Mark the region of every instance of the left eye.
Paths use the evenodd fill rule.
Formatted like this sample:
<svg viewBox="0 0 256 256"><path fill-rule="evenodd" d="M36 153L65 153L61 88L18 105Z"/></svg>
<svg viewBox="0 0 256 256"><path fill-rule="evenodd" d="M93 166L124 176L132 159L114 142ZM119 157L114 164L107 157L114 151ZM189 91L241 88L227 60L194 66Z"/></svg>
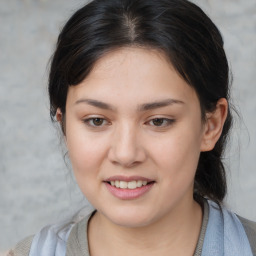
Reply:
<svg viewBox="0 0 256 256"><path fill-rule="evenodd" d="M89 118L84 120L84 124L85 123L90 126L95 127L99 127L104 125L108 122L103 118L100 118L97 117L93 118Z"/></svg>
<svg viewBox="0 0 256 256"><path fill-rule="evenodd" d="M163 118L155 118L153 119L148 122L150 125L158 127L162 127L170 125L175 121L173 119Z"/></svg>

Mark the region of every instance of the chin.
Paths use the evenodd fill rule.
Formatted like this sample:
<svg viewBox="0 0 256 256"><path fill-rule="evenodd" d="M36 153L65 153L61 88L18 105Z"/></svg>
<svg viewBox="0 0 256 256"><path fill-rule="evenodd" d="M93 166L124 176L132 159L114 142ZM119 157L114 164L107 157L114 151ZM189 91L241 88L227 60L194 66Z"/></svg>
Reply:
<svg viewBox="0 0 256 256"><path fill-rule="evenodd" d="M128 228L135 228L144 227L149 225L153 223L155 219L151 210L150 212L144 211L140 209L128 209L124 207L123 209L114 210L110 212L101 212L110 222L116 225Z"/></svg>

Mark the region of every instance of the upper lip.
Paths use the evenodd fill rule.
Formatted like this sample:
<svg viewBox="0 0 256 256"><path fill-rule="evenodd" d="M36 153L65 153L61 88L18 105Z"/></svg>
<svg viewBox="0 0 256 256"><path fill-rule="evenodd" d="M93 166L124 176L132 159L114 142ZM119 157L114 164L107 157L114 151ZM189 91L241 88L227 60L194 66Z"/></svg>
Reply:
<svg viewBox="0 0 256 256"><path fill-rule="evenodd" d="M155 180L153 180L145 177L139 176L127 176L115 175L117 176L112 176L104 180L105 182L118 181L124 181L128 182L133 181L144 181L151 182Z"/></svg>

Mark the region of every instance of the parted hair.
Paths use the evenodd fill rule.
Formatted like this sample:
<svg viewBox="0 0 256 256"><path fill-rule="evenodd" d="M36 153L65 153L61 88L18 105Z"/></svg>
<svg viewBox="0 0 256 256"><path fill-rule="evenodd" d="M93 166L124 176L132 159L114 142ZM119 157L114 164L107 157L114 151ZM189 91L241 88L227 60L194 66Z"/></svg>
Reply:
<svg viewBox="0 0 256 256"><path fill-rule="evenodd" d="M50 102L50 114L53 121L58 107L65 116L66 99L69 86L75 86L84 80L95 64L104 54L119 48L132 46L156 49L164 53L173 66L180 75L196 92L199 99L203 121L205 121L207 112L215 111L217 101L221 98L226 98L229 103L230 74L227 60L223 45L223 39L218 29L208 16L196 5L186 0L95 0L76 11L64 26L59 35L54 53L51 60L48 86ZM222 159L232 121L232 117L229 108L228 113L221 136L212 151L201 153L195 177L194 190L194 198L207 197L218 203L222 202L227 190L225 170Z"/></svg>

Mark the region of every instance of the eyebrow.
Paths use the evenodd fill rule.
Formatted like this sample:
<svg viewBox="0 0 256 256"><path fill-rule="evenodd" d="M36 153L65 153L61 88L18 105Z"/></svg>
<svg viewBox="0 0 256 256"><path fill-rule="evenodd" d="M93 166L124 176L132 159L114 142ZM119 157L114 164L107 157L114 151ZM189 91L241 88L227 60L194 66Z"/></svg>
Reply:
<svg viewBox="0 0 256 256"><path fill-rule="evenodd" d="M140 112L141 111L145 111L159 108L164 107L175 104L184 104L184 102L180 100L172 99L164 99L166 100L156 101L151 103L147 103L143 104L138 108Z"/></svg>
<svg viewBox="0 0 256 256"><path fill-rule="evenodd" d="M142 112L144 111L151 110L163 107L169 106L175 104L184 104L184 102L180 100L174 99L167 99L163 100L147 103L140 105L139 104L138 111ZM75 102L75 104L85 103L89 105L94 106L102 109L115 111L113 110L117 109L113 106L107 103L104 103L104 102L92 99L80 99Z"/></svg>
<svg viewBox="0 0 256 256"><path fill-rule="evenodd" d="M116 109L112 106L108 104L97 100L89 99L81 99L79 100L78 100L74 103L76 104L85 103L89 105L97 107L103 109L109 110L113 110Z"/></svg>

